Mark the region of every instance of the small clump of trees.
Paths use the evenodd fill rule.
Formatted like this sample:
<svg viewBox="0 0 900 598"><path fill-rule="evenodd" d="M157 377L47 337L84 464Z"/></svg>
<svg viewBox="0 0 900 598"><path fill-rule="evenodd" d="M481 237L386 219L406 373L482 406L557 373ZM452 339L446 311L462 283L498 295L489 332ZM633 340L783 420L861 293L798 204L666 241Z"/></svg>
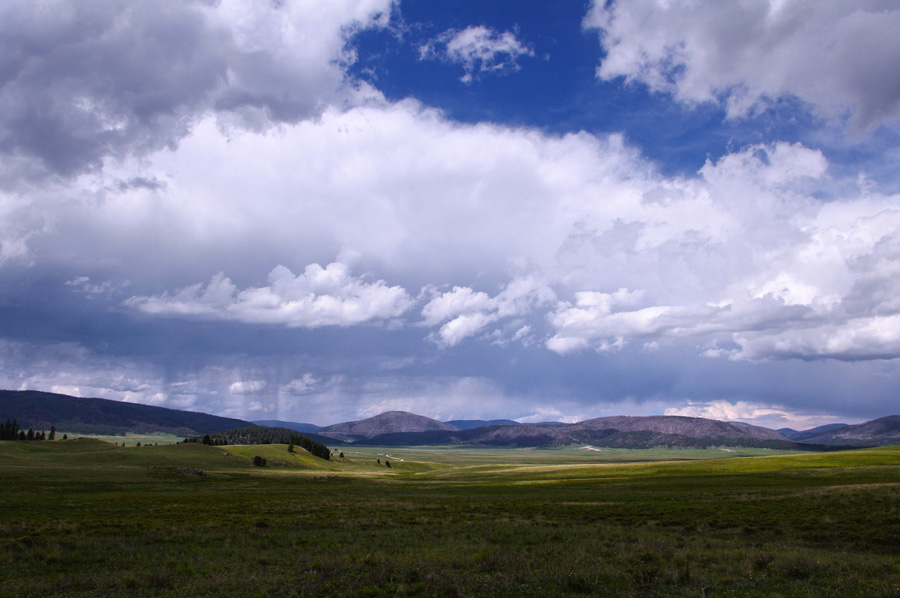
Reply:
<svg viewBox="0 0 900 598"><path fill-rule="evenodd" d="M26 431L20 427L16 419L12 420L8 419L0 428L0 440L47 440L55 440L55 426L51 426L49 435L42 430L38 432L31 428Z"/></svg>
<svg viewBox="0 0 900 598"><path fill-rule="evenodd" d="M326 446L307 437L299 435L291 436L290 445L292 446L296 445L306 450L312 455L326 460L330 460L331 450Z"/></svg>
<svg viewBox="0 0 900 598"><path fill-rule="evenodd" d="M293 453L294 447L298 446L306 450L312 455L330 461L331 452L330 448L305 436L284 428L273 428L262 426L252 426L198 436L185 438L184 443L199 443L212 446L237 445L288 444L288 451Z"/></svg>

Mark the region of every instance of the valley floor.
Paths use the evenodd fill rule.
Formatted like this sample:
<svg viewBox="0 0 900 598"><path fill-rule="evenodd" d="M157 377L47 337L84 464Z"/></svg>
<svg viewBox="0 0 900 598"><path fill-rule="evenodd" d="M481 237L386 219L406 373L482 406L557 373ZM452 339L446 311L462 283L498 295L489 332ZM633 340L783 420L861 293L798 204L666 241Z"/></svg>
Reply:
<svg viewBox="0 0 900 598"><path fill-rule="evenodd" d="M731 454L713 450L697 454L650 452L538 451L434 449L344 449L345 458L322 461L280 445L225 447L186 445L126 447L86 440L45 442L0 442L0 596L700 596L703 587L709 596L900 596L900 447L829 453L701 459ZM253 456L266 458L267 467L252 467Z"/></svg>

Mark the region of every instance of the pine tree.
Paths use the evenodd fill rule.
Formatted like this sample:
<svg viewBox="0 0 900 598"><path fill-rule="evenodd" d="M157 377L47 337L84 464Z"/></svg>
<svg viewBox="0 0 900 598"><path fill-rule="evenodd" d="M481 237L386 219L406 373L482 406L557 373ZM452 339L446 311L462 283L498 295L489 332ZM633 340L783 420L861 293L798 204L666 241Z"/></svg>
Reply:
<svg viewBox="0 0 900 598"><path fill-rule="evenodd" d="M0 429L0 440L15 440L19 439L19 428L16 420L7 419L6 421Z"/></svg>
<svg viewBox="0 0 900 598"><path fill-rule="evenodd" d="M56 435L55 427L56 426L52 425L51 426L49 437L49 440L53 441L54 439L55 441L55 433Z"/></svg>

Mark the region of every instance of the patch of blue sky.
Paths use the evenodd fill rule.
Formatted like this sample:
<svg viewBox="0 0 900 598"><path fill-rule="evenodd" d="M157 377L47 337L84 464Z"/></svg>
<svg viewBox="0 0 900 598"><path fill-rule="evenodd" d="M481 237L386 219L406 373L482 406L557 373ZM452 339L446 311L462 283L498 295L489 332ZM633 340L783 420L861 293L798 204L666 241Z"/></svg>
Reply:
<svg viewBox="0 0 900 598"><path fill-rule="evenodd" d="M688 105L676 102L670 94L651 92L644 84L619 78L607 82L596 78L596 69L605 54L596 32L582 30L583 3L454 2L440 3L404 1L389 28L363 30L352 40L359 57L348 73L377 87L391 102L411 97L461 123L489 122L512 127L533 127L554 135L585 131L597 135L620 133L665 175L694 175L706 162L751 145L783 142L798 143L833 154L845 168L856 168L870 161L878 163L881 147L896 140L896 132L879 130L873 140L847 144L843 137L845 125L834 122L824 130L834 130L830 140L823 137L823 122L805 103L791 97L780 98L745 117L727 119L724 101ZM472 81L462 81L465 74L463 65L434 57L423 59L420 48L447 32L478 26L486 27L497 33L510 32L533 53L515 58L516 67L477 73ZM881 179L891 174L873 170L871 177Z"/></svg>

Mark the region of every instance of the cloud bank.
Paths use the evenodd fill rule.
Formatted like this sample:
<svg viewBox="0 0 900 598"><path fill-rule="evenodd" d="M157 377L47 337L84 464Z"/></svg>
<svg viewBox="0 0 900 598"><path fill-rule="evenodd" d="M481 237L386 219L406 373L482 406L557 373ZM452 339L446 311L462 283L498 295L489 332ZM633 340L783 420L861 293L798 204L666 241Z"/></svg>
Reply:
<svg viewBox="0 0 900 598"><path fill-rule="evenodd" d="M350 276L346 265L310 266L297 277L284 265L269 273L269 286L240 288L222 274L176 292L136 296L127 303L143 312L306 327L348 325L403 316L422 292L433 294L422 307L423 325L437 328L433 340L448 348L473 335L497 333L500 320L526 317L530 326L550 326L545 346L561 354L583 349L618 350L628 343L691 342L701 354L738 359L880 359L900 356L895 330L898 199L861 189L836 201L816 197L832 185L823 153L793 143L750 146L709 163L694 178L662 177L614 135L604 139L586 135L547 136L524 130L454 124L413 103L325 114L320 122L302 124L279 135L248 133L225 140L209 129L185 140L176 159L188 164L202 159L220 172L241 172L259 201L247 205L245 185L228 177L194 181L190 176L168 180L165 189L131 189L95 215L109 220L126 208L164 210L163 222L174 223L192 252L239 248L244 254L311 253L310 238L326 248L353 244L370 266L398 272L406 283L368 282ZM427 291L480 272L489 272L489 285L453 284L449 291ZM174 154L149 169L152 176L164 177ZM198 212L209 214L202 231L190 230ZM445 181L426 188L423 181ZM241 277L256 274L245 266Z"/></svg>
<svg viewBox="0 0 900 598"><path fill-rule="evenodd" d="M597 70L597 76L607 81L620 77L647 85L653 91L669 93L683 103L723 102L732 118L762 109L784 97L796 97L815 106L825 116L838 117L849 111L854 127L860 131L900 117L900 88L897 84L896 65L900 60L900 9L891 0L867 0L860 2L805 0L718 2L714 0L636 1L594 2L583 22L586 29L597 30L607 53Z"/></svg>
<svg viewBox="0 0 900 598"><path fill-rule="evenodd" d="M253 287L239 291L231 280L219 273L206 285L197 284L183 289L171 296L165 294L148 297L134 296L125 303L148 314L163 315L196 316L205 318L231 320L256 324L279 324L291 327L349 326L374 320L398 317L410 306L410 299L404 289L396 286L390 287L383 281L369 283L351 277L345 264L334 262L323 268L317 264L308 265L303 274L295 275L285 266L277 266L268 276L269 285L265 287Z"/></svg>

